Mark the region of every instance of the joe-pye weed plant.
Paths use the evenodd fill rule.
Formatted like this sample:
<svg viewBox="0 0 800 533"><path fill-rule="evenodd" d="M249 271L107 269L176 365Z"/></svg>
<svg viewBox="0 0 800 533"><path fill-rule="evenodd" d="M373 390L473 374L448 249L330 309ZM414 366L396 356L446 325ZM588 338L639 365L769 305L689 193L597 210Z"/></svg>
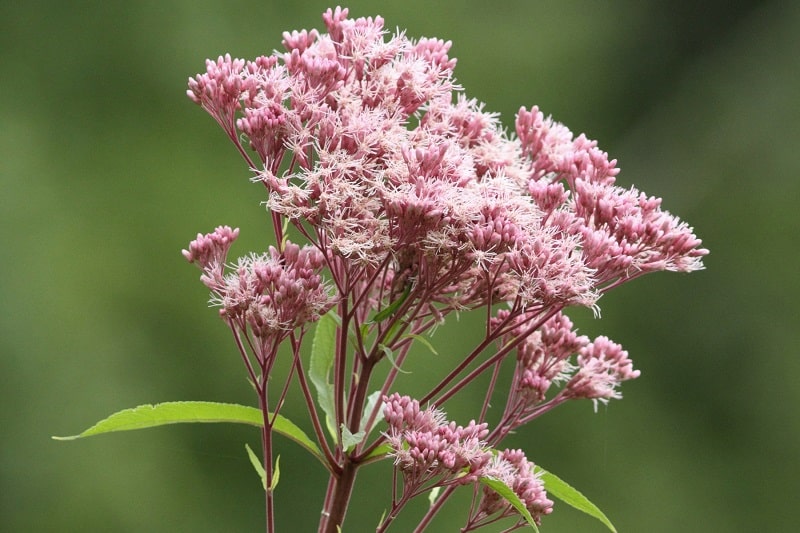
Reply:
<svg viewBox="0 0 800 533"><path fill-rule="evenodd" d="M262 450L247 450L264 484L267 532L275 532L274 505L280 496L279 473L292 476L292 464L279 465L274 436L279 433L303 447L330 473L318 530L327 533L347 530L346 513L359 469L378 460L393 461L392 477L386 478L384 510L375 512L376 532L386 531L410 500L426 496L430 502L415 531L423 531L456 490L471 491L473 497L462 522L448 529L469 532L504 519L505 531L537 526L553 509L552 496L598 518L612 530L611 522L580 493L527 458L523 450L502 447L509 433L567 401L588 399L596 405L620 398L619 384L639 376L624 348L604 336L590 339L577 333L564 311L578 305L598 311L597 300L609 290L649 272L701 270L705 251L689 226L660 208L661 200L616 184L617 166L596 143L545 116L537 107L519 109L512 132L504 131L497 116L466 96L452 74L457 61L448 55L451 42L385 31L382 17L350 19L346 8L323 13L327 34L312 30L282 34L284 51L250 61L223 56L206 62L206 72L189 79L188 97L217 121L265 192L275 245L230 261L228 254L240 231L223 225L194 239L182 255L197 267L223 322L228 326L257 398L257 407L205 402L176 402L142 406L115 414L75 437L180 422L238 422L261 427ZM469 353L454 353L430 335L438 324L466 311L484 316L482 338ZM396 387L399 377L410 356L448 361L449 369L429 391L414 399ZM443 408L478 377L488 381L481 410L465 426L449 420ZM281 414L290 386L300 389L309 416L292 422ZM274 369L279 352L292 360L285 374Z"/></svg>

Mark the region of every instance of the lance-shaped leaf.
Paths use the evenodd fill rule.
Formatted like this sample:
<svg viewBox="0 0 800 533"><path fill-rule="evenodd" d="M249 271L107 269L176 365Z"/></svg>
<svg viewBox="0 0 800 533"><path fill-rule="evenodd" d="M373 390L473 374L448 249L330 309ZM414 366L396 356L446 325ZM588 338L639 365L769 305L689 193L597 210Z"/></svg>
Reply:
<svg viewBox="0 0 800 533"><path fill-rule="evenodd" d="M372 392L368 397L359 427L359 430L365 432L367 437L377 425L377 421L373 420L371 427L367 428L367 423L369 418L376 406L376 405L381 398L381 390Z"/></svg>
<svg viewBox="0 0 800 533"><path fill-rule="evenodd" d="M378 446L367 455L364 459L366 460L381 459L387 456L392 453L393 449L389 443L385 443Z"/></svg>
<svg viewBox="0 0 800 533"><path fill-rule="evenodd" d="M275 464L273 470L273 476L271 485L269 491L274 492L279 482L280 476L280 454L276 458Z"/></svg>
<svg viewBox="0 0 800 533"><path fill-rule="evenodd" d="M616 533L616 529L604 513L580 492L553 474L537 466L536 469L542 472L541 479L544 484L548 495L552 496L573 507L595 518L601 522L612 532Z"/></svg>
<svg viewBox="0 0 800 533"><path fill-rule="evenodd" d="M245 445L249 460L259 476L261 480L264 490L266 490L266 473L262 464L258 457L248 444Z"/></svg>
<svg viewBox="0 0 800 533"><path fill-rule="evenodd" d="M316 329L312 344L309 372L309 377L317 392L317 399L320 407L326 415L326 426L332 438L338 439L335 418L334 389L329 379L334 362L334 357L336 346L337 314L332 310L322 316L316 325Z"/></svg>
<svg viewBox="0 0 800 533"><path fill-rule="evenodd" d="M67 441L106 433L147 428L179 423L239 423L263 427L263 414L258 408L236 404L198 401L182 401L180 402L167 402L153 405L148 404L120 411L102 420L79 434L66 437L52 437L56 440ZM318 446L295 424L281 415L269 415L274 418L273 429L278 433L298 443L311 453L327 467L325 459Z"/></svg>
<svg viewBox="0 0 800 533"><path fill-rule="evenodd" d="M532 529L538 533L538 528L531 514L517 495L510 487L503 482L497 479L489 477L480 477L479 481L493 490L510 504L526 521L530 525Z"/></svg>
<svg viewBox="0 0 800 533"><path fill-rule="evenodd" d="M392 316L409 297L411 290L411 284L407 284L404 289L403 293L394 301L382 310L376 314L370 322L373 323L378 323Z"/></svg>

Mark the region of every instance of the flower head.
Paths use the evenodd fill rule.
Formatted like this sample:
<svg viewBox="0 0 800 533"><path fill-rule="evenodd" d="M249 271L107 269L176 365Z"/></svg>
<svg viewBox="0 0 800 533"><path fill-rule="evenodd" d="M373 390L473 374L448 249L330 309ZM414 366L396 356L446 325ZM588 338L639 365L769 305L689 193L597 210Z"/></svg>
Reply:
<svg viewBox="0 0 800 533"><path fill-rule="evenodd" d="M639 377L640 371L634 370L627 352L620 345L613 342L604 336L600 336L590 343L582 347L577 357L577 371L571 378L564 388L564 394L570 398L585 398L592 399L597 407L597 402L607 403L609 399L620 399L622 394L616 388L621 382Z"/></svg>
<svg viewBox="0 0 800 533"><path fill-rule="evenodd" d="M288 241L281 252L271 246L268 252L260 255L254 254L243 257L225 274L224 262L231 244L238 235L238 229L232 230L228 227L219 227L213 233L198 236L183 253L187 260L197 263L203 271L202 280L212 291L211 303L221 306L220 314L242 328L249 327L257 338L268 339L282 339L292 331L308 322L314 322L331 307L334 301L320 274L324 262L322 254L315 248L309 246L301 247Z"/></svg>
<svg viewBox="0 0 800 533"><path fill-rule="evenodd" d="M541 523L541 517L551 513L553 509L553 501L547 498L544 484L541 479L541 471L536 472L534 463L528 460L522 450L516 449L507 449L493 457L492 461L484 468L482 475L499 480L512 489L537 523ZM481 501L476 514L476 520L499 513L503 515L511 515L515 513L509 502L486 485L482 491Z"/></svg>
<svg viewBox="0 0 800 533"><path fill-rule="evenodd" d="M483 110L483 105L462 95L452 76L456 61L449 56L450 43L435 39L411 40L401 33L389 35L380 17L351 19L346 8L324 13L327 34L314 30L283 34L285 52L249 61L224 57L208 62L206 72L190 80L189 95L237 137L245 137L264 165L257 177L269 190L268 208L298 224L311 224L320 249L341 266L333 271L334 278L356 268L368 277L372 268L422 284L429 299L454 310L501 299L520 302L523 307L579 304L593 307L605 287L653 270L697 270L705 252L689 227L659 207L661 201L614 185L619 168L594 142L545 116L536 108L518 110L514 135L506 134L496 116ZM288 169L278 174L287 153L292 157Z"/></svg>
<svg viewBox="0 0 800 533"><path fill-rule="evenodd" d="M557 313L540 328L525 338L517 350L518 368L515 377L515 384L527 405L533 406L545 400L546 395L551 386L560 384L569 379L576 367L570 362L570 358L589 343L588 337L577 335L569 318L561 313Z"/></svg>
<svg viewBox="0 0 800 533"><path fill-rule="evenodd" d="M444 413L433 408L421 410L418 402L407 396L401 396L396 393L384 398L384 416L388 423L387 437L392 448L396 467L401 471L408 482L417 485L427 480L440 477L444 479L439 483L454 482L461 484L475 481L481 470L491 460L491 452L487 451L484 439L488 433L486 422L479 424L472 421L466 426L459 426L452 422L447 422Z"/></svg>
<svg viewBox="0 0 800 533"><path fill-rule="evenodd" d="M216 228L214 232L204 235L199 233L196 239L191 242L188 250L182 250L183 256L191 263L196 263L203 272L200 280L213 291L223 283L224 271L224 266L230 247L239 235L239 228L233 229L227 226L221 226Z"/></svg>

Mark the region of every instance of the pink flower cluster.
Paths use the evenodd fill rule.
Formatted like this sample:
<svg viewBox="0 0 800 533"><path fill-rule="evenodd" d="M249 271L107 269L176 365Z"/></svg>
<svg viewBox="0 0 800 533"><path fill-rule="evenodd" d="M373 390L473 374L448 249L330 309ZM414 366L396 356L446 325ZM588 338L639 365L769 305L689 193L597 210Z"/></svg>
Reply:
<svg viewBox="0 0 800 533"><path fill-rule="evenodd" d="M522 450L507 449L494 456L484 470L482 475L502 481L515 492L537 523L541 523L541 517L551 513L553 509L553 501L548 499L541 477L541 471L536 472L534 463L528 460ZM511 516L517 513L509 503L488 487L483 487L482 498L472 522L478 523L499 513L499 517Z"/></svg>
<svg viewBox="0 0 800 533"><path fill-rule="evenodd" d="M499 300L516 301L526 307L560 304L594 305L603 289L652 270L692 271L701 268L704 251L688 226L660 209L660 200L614 185L618 168L595 143L544 116L536 107L518 111L514 136L507 135L494 114L484 112L481 105L460 95L451 74L456 61L447 56L451 43L431 38L413 42L400 33L387 39L381 17L349 19L344 8L323 15L329 33L305 32L284 33L285 53L249 61L223 57L207 63L207 71L190 80L188 95L212 115L236 143L242 135L261 162L256 178L268 188L271 212L311 226L308 235L337 267L332 269L334 279L357 267L382 273L414 280L430 300L454 307L475 306Z"/></svg>
<svg viewBox="0 0 800 533"><path fill-rule="evenodd" d="M567 316L559 312L552 317L537 330L526 336L517 349L517 364L512 388L517 402L515 409L528 409L536 406L544 401L551 385L565 383L575 368L569 359L589 343L588 337L578 335L573 329L573 324ZM500 310L494 320L498 321L508 316L508 311Z"/></svg>
<svg viewBox="0 0 800 533"><path fill-rule="evenodd" d="M588 398L597 401L607 403L608 399L619 399L622 395L615 389L620 382L639 377L641 371L633 370L632 363L627 353L620 345L615 343L604 336L600 336L591 343L581 348L577 357L578 370L571 378L565 387L564 394L570 398Z"/></svg>
<svg viewBox="0 0 800 533"><path fill-rule="evenodd" d="M207 235L199 235L182 254L190 261L197 264L203 272L201 279L212 291L211 303L219 305L221 314L244 333L252 332L253 336L272 345L281 341L297 328L316 320L334 304L333 299L322 279L320 271L324 263L322 254L315 248L310 246L300 247L290 242L286 243L280 252L271 246L266 254L243 256L231 268L231 272L225 273L225 263L230 246L240 231L224 226Z"/></svg>
<svg viewBox="0 0 800 533"><path fill-rule="evenodd" d="M538 523L540 517L552 511L553 502L548 499L539 474L534 473L534 464L527 459L521 450L507 450L494 454L483 439L488 435L487 424L472 421L464 428L446 420L445 413L432 407L422 410L416 400L396 393L384 398L384 416L388 423L387 438L394 451L395 465L403 475L406 491L414 492L427 485L428 489L434 486L440 487L473 483L480 477L498 479L511 488ZM480 504L467 529L473 529L490 517L494 520L517 513L509 503L488 487L484 487Z"/></svg>
<svg viewBox="0 0 800 533"><path fill-rule="evenodd" d="M504 415L499 426L499 434L504 435L569 399L590 399L596 404L622 398L618 388L621 382L639 377L640 372L634 369L626 351L603 335L591 341L586 336L578 335L570 319L561 312L557 312L532 333L524 334L525 326L515 327L502 339L501 344L518 341L516 352L517 360ZM508 310L500 310L491 322L498 328L511 315ZM548 399L548 394L554 386L564 386Z"/></svg>
<svg viewBox="0 0 800 533"><path fill-rule="evenodd" d="M285 51L247 61L224 56L206 62L206 71L189 80L188 96L219 123L266 191L277 247L226 266L228 250L239 232L223 226L194 240L184 255L204 271L201 278L233 328L270 346L254 352L275 354L279 342L291 337L297 375L332 476L321 528L332 532L341 522L357 468L384 439L391 444L396 464L411 494L425 486L454 486L492 475L512 488L537 520L553 507L531 465L520 451L506 451L494 457L489 450L514 429L569 399L591 399L595 404L619 398L619 383L639 376L625 350L608 339L579 336L562 310L575 304L596 309L598 299L609 290L646 273L664 270L689 272L701 269L707 251L688 225L661 208L661 200L615 184L620 169L596 143L545 116L537 107L519 109L511 133L481 103L466 97L452 75L457 61L449 56L451 43L429 37L417 40L385 30L382 17L349 19L347 9L335 8L322 15L328 33L312 30L282 34ZM459 359L450 373L420 400L442 404L482 373L495 369L479 421L463 427L445 421L442 413L400 394L388 395L412 344L451 313L484 307L486 336L475 350ZM328 449L300 357L301 336L292 333L335 306L338 318L333 370L333 427L359 431L373 368L388 357L394 367L379 388L389 429L378 441L344 449L341 437ZM492 431L484 421L504 358L516 354L516 364L504 412ZM506 512L505 504L485 491L474 526L488 515ZM266 407L267 366L262 364L262 401ZM289 231L308 242L303 248L287 241ZM375 423L377 406L366 424Z"/></svg>
<svg viewBox="0 0 800 533"><path fill-rule="evenodd" d="M447 422L444 413L431 407L422 411L418 401L395 393L384 399L384 416L388 423L387 438L392 447L396 465L403 474L408 487L419 487L433 479L440 478L437 485L441 486L453 483L463 484L474 482L493 456L485 448L486 444L483 439L488 435L487 423L478 424L472 420L466 427L458 426L453 422Z"/></svg>

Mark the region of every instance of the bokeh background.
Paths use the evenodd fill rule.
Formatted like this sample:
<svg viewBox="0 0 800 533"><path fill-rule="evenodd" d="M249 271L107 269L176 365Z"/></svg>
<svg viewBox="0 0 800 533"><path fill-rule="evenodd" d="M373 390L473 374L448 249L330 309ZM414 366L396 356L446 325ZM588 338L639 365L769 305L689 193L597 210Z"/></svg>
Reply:
<svg viewBox="0 0 800 533"><path fill-rule="evenodd" d="M49 436L74 434L116 410L147 403L190 398L253 404L246 377L224 326L206 306L206 291L179 252L195 234L222 223L243 228L235 254L263 248L269 222L259 203L264 195L214 122L184 96L186 78L204 69L203 60L226 52L248 59L280 47L281 31L322 26L323 2L169 0L59 2L2 0L0 4L0 430L0 526L3 531L257 531L263 528L262 494L242 444L258 445L257 430L226 425L169 427L59 444ZM711 251L705 271L688 276L660 273L636 281L602 298L602 320L581 312L573 315L584 334L607 334L628 348L643 377L622 387L626 398L594 413L590 402L564 406L519 432L510 443L579 488L606 512L621 532L794 531L800 486L799 283L800 4L787 1L450 2L352 2L352 16L384 15L389 29L406 28L410 36L452 39L459 82L511 126L518 106L536 104L576 132L585 132L621 163L620 183L663 197L665 207L691 223ZM282 441L278 523L283 531L315 531L325 482L321 468L290 442ZM389 498L386 464L364 469L346 531L371 531ZM459 356L474 333L472 318L464 317L432 339L443 359ZM543 532L604 531L600 524L560 504L544 522ZM431 531L456 532L462 498L446 509ZM467 422L478 399L466 398L447 407L452 419ZM420 383L441 362L423 350L418 358ZM407 531L421 508L411 508L393 531ZM301 420L302 409L292 403L285 414Z"/></svg>

